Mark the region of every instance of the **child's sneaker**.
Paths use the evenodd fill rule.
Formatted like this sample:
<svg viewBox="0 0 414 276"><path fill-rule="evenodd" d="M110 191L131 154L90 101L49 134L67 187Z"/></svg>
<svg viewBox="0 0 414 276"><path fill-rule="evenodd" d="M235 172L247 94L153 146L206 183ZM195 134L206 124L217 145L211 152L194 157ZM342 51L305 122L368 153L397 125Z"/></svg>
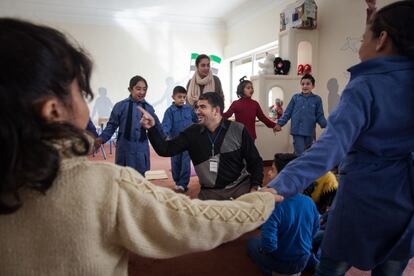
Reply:
<svg viewBox="0 0 414 276"><path fill-rule="evenodd" d="M186 191L185 187L177 185L176 185L174 189L175 192L180 193L185 193Z"/></svg>

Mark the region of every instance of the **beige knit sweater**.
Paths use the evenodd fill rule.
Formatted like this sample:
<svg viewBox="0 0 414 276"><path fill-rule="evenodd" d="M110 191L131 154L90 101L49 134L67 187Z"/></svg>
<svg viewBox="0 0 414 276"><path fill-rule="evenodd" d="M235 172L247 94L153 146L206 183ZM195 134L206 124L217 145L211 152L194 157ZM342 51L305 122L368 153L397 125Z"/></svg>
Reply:
<svg viewBox="0 0 414 276"><path fill-rule="evenodd" d="M108 163L88 161L84 156L63 159L60 172L53 186L43 195L34 191L26 191L23 195L24 206L13 214L0 216L0 275L127 275L127 252L131 251L142 256L161 258L167 258L198 251L211 249L224 242L232 240L262 224L271 213L274 207L274 197L269 193L257 192L245 195L234 201L210 201L190 200L187 196L176 193L168 189L156 186L147 181L136 171Z"/></svg>

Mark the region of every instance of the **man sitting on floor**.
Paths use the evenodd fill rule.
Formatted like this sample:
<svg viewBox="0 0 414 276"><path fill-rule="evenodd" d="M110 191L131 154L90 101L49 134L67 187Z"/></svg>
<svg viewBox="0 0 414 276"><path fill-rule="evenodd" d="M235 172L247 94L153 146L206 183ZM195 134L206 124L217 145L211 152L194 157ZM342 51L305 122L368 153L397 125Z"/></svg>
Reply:
<svg viewBox="0 0 414 276"><path fill-rule="evenodd" d="M169 157L187 150L193 163L200 182L201 189L198 197L203 200L208 199L224 200L237 197L261 186L263 178L263 162L252 139L246 129L242 124L230 121L222 117L224 106L223 100L217 93L208 92L201 95L196 105L196 112L199 122L187 128L176 137L171 140L166 141L156 127L154 119L147 111L141 110L144 114L141 120L142 126L148 129L148 137L155 151L161 156Z"/></svg>

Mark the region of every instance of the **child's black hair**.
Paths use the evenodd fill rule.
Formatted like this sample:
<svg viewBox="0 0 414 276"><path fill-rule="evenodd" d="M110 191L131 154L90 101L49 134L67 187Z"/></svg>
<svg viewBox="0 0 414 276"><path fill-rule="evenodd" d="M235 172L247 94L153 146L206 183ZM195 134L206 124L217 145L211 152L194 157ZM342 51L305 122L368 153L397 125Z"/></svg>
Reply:
<svg viewBox="0 0 414 276"><path fill-rule="evenodd" d="M302 80L306 79L310 80L313 86L315 85L315 79L312 75L308 74L306 74L302 76L301 81L302 83Z"/></svg>
<svg viewBox="0 0 414 276"><path fill-rule="evenodd" d="M182 86L175 86L173 90L173 96L175 96L175 95L180 93L183 94L187 94L187 90Z"/></svg>
<svg viewBox="0 0 414 276"><path fill-rule="evenodd" d="M370 22L368 22L375 38L379 37L382 31L386 31L399 54L414 59L414 32L411 27L414 20L414 0L407 0L405 1L398 1L384 7L377 11Z"/></svg>
<svg viewBox="0 0 414 276"><path fill-rule="evenodd" d="M291 161L297 158L298 157L294 154L286 153L277 153L274 155L274 159L273 162L278 172L279 174L285 166Z"/></svg>
<svg viewBox="0 0 414 276"><path fill-rule="evenodd" d="M147 81L141 76L137 75L135 76L130 79L129 85L128 89L129 88L131 91L135 85L140 81L143 81L144 82L147 89L148 89L148 86Z"/></svg>
<svg viewBox="0 0 414 276"><path fill-rule="evenodd" d="M92 63L87 54L76 44L68 40L64 34L49 27L9 18L1 18L0 23L0 65L2 69L0 76L0 140L2 147L2 153L0 159L0 214L10 214L19 209L23 204L23 200L20 196L21 192L32 189L44 193L51 188L58 174L62 158L54 145L54 141L78 141L77 146L73 146L68 150L76 156L87 155L90 145L84 131L67 122L50 122L42 116L41 108L46 99L54 98L73 111L72 85L76 80L83 97L93 100L93 95L90 85L90 78L92 70Z"/></svg>
<svg viewBox="0 0 414 276"><path fill-rule="evenodd" d="M239 84L238 84L236 93L239 98L244 97L244 89L246 85L250 83L251 85L252 83L251 81L246 79L248 77L244 76L239 80Z"/></svg>

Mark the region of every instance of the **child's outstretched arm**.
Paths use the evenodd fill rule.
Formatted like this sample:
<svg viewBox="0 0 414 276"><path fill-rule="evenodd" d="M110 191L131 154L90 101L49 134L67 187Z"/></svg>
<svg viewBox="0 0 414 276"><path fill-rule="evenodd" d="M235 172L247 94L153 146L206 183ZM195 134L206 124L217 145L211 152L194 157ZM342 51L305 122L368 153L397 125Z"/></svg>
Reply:
<svg viewBox="0 0 414 276"><path fill-rule="evenodd" d="M227 111L223 113L223 117L225 118L229 118L235 113L234 106L234 102L233 102Z"/></svg>
<svg viewBox="0 0 414 276"><path fill-rule="evenodd" d="M290 101L287 107L283 113L283 115L279 120L278 118L277 124L280 126L284 126L291 118L293 112L295 108L295 103L297 95L294 95Z"/></svg>
<svg viewBox="0 0 414 276"><path fill-rule="evenodd" d="M168 258L198 251L209 250L225 242L235 239L244 233L255 229L267 220L275 205L275 198L273 194L268 192L258 192L246 194L232 201L215 201L211 200L203 201L197 199L193 200L184 195L176 193L170 189L157 186L150 183L135 171L129 168L122 168L109 200L107 213L110 217L105 231L110 236L116 238L118 244L141 256L157 258Z"/></svg>
<svg viewBox="0 0 414 276"><path fill-rule="evenodd" d="M162 122L162 129L164 133L167 138L171 138L171 131L173 123L172 114L171 110L169 109L168 108L164 114L164 116Z"/></svg>
<svg viewBox="0 0 414 276"><path fill-rule="evenodd" d="M327 121L324 115L323 106L321 98L320 97L316 107L316 120L319 125L321 128L325 128L327 125Z"/></svg>
<svg viewBox="0 0 414 276"><path fill-rule="evenodd" d="M263 112L259 104L257 103L256 113L257 119L258 117L260 121L264 123L267 127L271 128L275 128L276 124L276 123L269 119Z"/></svg>

